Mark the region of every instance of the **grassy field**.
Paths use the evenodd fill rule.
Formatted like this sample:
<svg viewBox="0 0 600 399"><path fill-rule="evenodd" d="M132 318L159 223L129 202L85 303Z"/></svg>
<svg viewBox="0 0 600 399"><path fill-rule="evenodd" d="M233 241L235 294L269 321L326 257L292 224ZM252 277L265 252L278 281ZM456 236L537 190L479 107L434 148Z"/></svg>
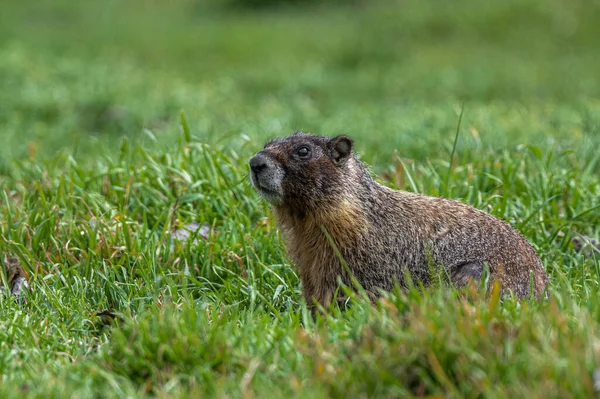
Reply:
<svg viewBox="0 0 600 399"><path fill-rule="evenodd" d="M28 274L29 287L20 299L0 294L0 397L367 397L599 397L600 391L600 251L579 244L600 239L600 48L599 2L555 0L353 2L250 9L222 0L69 2L63 1L7 2L0 15L0 258L18 259ZM382 183L397 188L460 199L508 221L520 230L539 251L551 279L552 300L541 302L502 300L475 292L466 300L447 288L392 293L375 307L355 297L351 309L313 320L301 300L299 279L288 259L269 207L252 191L246 163L267 139L299 129L330 135L345 133L355 137L357 149ZM191 222L210 226L182 241L180 230ZM461 106L464 110L455 153L451 157ZM11 273L2 273L5 286Z"/></svg>

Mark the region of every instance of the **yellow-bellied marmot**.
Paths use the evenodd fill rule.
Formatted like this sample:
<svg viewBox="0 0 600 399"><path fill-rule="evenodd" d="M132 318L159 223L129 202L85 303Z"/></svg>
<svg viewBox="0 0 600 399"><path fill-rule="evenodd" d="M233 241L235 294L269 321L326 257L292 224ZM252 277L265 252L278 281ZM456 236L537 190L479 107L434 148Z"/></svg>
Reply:
<svg viewBox="0 0 600 399"><path fill-rule="evenodd" d="M531 287L536 298L544 294L548 279L541 261L533 248L521 234L506 223L476 208L454 200L425 196L384 187L373 180L363 163L353 153L353 140L345 135L332 138L297 132L287 137L270 141L250 161L252 183L262 196L271 203L287 245L288 252L299 268L305 300L311 305L316 301L325 306L331 302L338 285L338 275L346 285L353 286L339 255L363 288L375 298L381 290L391 290L396 281L401 287L406 285L407 275L427 286L430 280L431 264L443 265L455 286L463 286L473 279L479 281L487 264L492 279L500 283L503 291L511 290L520 298L529 296Z"/></svg>

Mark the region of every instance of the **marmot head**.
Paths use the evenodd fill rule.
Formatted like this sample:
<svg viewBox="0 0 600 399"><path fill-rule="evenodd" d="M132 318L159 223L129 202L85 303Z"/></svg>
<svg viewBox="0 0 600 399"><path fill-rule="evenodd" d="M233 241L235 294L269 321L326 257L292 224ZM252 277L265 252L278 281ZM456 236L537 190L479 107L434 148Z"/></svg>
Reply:
<svg viewBox="0 0 600 399"><path fill-rule="evenodd" d="M328 137L296 132L287 137L270 141L249 162L252 182L254 186L263 198L275 206L280 207L288 207L300 212L305 212L329 202L339 200L347 185L347 178L353 168L352 164L355 160L352 153L353 140L347 136Z"/></svg>

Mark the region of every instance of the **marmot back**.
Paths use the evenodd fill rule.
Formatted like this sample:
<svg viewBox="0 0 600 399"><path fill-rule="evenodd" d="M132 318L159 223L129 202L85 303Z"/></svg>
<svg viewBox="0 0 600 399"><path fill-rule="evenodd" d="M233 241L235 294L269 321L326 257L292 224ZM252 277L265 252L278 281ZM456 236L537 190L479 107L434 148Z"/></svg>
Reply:
<svg viewBox="0 0 600 399"><path fill-rule="evenodd" d="M316 301L325 306L330 303L338 286L338 275L346 285L353 286L332 244L338 249L352 274L372 297L377 297L382 290L390 291L396 282L402 287L407 285L407 275L425 285L429 283L432 264L443 266L456 286L464 286L472 279L479 281L487 265L492 279L500 283L503 292L511 289L519 298L530 296L530 286L536 298L543 294L548 283L547 275L536 252L520 233L504 222L482 211L461 202L389 189L374 181L363 164L352 152L353 140L345 135L332 138L296 132L288 137L271 141L250 160L252 183L262 196L271 203L287 245L288 252L298 267L306 300L310 305Z"/></svg>

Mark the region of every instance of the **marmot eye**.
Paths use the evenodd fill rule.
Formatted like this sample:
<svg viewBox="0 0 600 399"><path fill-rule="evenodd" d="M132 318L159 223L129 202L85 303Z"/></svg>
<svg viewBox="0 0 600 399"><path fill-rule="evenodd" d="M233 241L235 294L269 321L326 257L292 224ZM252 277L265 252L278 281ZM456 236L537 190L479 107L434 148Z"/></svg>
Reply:
<svg viewBox="0 0 600 399"><path fill-rule="evenodd" d="M307 158L310 154L310 148L307 146L302 146L296 150L296 154L301 158Z"/></svg>

